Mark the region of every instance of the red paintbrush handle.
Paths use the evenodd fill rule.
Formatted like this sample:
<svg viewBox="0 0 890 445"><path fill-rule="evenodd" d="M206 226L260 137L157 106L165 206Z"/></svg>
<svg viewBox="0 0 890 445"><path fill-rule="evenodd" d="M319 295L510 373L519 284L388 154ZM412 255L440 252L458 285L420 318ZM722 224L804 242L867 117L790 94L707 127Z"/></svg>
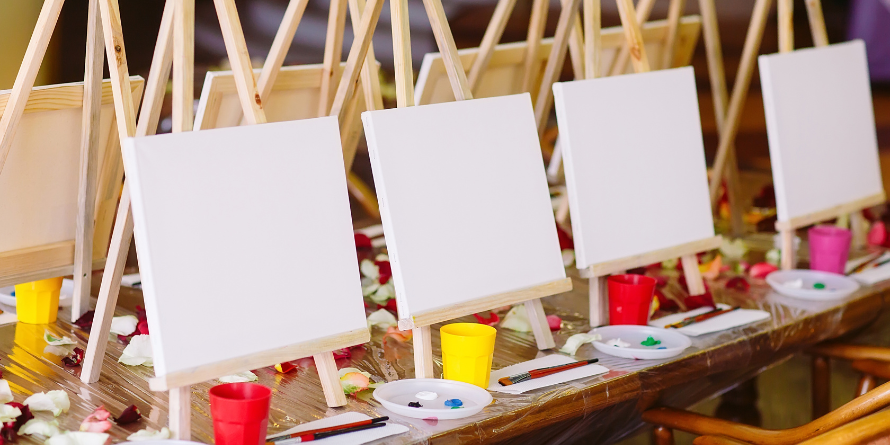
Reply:
<svg viewBox="0 0 890 445"><path fill-rule="evenodd" d="M582 366L588 365L589 363L585 361L581 362L577 362L569 364L555 368L551 368L544 370L534 370L528 372L533 377L540 377L567 370Z"/></svg>

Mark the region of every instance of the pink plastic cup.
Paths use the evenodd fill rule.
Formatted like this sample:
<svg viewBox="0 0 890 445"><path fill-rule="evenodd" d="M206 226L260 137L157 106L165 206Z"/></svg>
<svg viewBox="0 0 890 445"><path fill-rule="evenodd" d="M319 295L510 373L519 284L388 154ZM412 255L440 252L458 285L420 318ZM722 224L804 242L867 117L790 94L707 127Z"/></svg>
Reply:
<svg viewBox="0 0 890 445"><path fill-rule="evenodd" d="M647 325L656 283L654 278L642 275L633 274L612 275L608 279L609 325Z"/></svg>
<svg viewBox="0 0 890 445"><path fill-rule="evenodd" d="M828 225L821 225L810 228L808 232L809 244L810 269L840 274L844 273L851 243L852 234L850 230Z"/></svg>
<svg viewBox="0 0 890 445"><path fill-rule="evenodd" d="M214 429L215 445L264 445L266 436L270 407L271 389L262 385L251 383L229 383L215 386L209 390L210 406Z"/></svg>

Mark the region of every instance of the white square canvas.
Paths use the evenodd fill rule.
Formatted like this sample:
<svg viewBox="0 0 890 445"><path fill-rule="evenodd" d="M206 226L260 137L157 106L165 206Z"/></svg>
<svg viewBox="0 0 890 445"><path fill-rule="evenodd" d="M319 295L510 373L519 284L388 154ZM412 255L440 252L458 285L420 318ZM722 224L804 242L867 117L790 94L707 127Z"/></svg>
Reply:
<svg viewBox="0 0 890 445"><path fill-rule="evenodd" d="M858 40L824 47L798 50L788 53L759 56L759 62L772 170L777 203L778 221L785 221L883 192L868 70L864 43Z"/></svg>
<svg viewBox="0 0 890 445"><path fill-rule="evenodd" d="M157 376L367 328L363 303L337 121L330 117L324 118L128 139L125 143L124 158L132 196L136 240Z"/></svg>
<svg viewBox="0 0 890 445"><path fill-rule="evenodd" d="M548 188L529 95L525 94L362 113L393 276L400 318L510 291L519 290L565 278Z"/></svg>
<svg viewBox="0 0 890 445"><path fill-rule="evenodd" d="M710 238L714 233L694 74L691 67L554 84L555 104L564 156L566 180L570 204L577 265L579 269L605 262Z"/></svg>

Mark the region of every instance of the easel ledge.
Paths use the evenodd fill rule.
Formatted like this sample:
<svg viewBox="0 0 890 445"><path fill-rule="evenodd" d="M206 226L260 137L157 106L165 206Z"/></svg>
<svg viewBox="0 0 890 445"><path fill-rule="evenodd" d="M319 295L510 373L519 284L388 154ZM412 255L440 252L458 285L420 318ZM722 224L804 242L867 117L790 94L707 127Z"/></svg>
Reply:
<svg viewBox="0 0 890 445"><path fill-rule="evenodd" d="M400 330L407 330L430 325L464 316L470 315L497 307L521 303L540 298L570 291L573 287L570 277L527 288L503 293L481 298L468 302L461 303L420 313L407 319L402 319L398 322Z"/></svg>
<svg viewBox="0 0 890 445"><path fill-rule="evenodd" d="M721 246L723 238L719 235L713 237L687 243L658 250L592 265L584 269L579 270L580 275L584 278L596 278L639 267L681 257L715 249Z"/></svg>
<svg viewBox="0 0 890 445"><path fill-rule="evenodd" d="M792 218L786 221L777 221L775 225L776 231L781 231L794 230L798 228L807 226L818 222L828 220L844 214L854 213L867 208L882 204L887 201L885 191L877 194L839 205L823 210Z"/></svg>
<svg viewBox="0 0 890 445"><path fill-rule="evenodd" d="M300 343L241 357L231 359L213 364L196 367L188 370L174 372L149 379L149 386L152 391L165 391L200 383L218 378L223 376L245 371L269 366L303 357L311 356L370 342L370 333L368 329L360 329L308 342Z"/></svg>

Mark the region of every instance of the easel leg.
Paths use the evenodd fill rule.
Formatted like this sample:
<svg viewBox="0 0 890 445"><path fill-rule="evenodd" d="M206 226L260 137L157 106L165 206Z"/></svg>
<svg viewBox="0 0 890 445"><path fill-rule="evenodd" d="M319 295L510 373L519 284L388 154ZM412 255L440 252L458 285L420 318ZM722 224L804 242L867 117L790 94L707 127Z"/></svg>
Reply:
<svg viewBox="0 0 890 445"><path fill-rule="evenodd" d="M133 235L133 222L130 207L130 198L128 188L125 184L122 194L102 281L94 318L81 374L81 380L85 383L91 383L98 382L111 327L111 323L119 293L121 278L128 253L129 245Z"/></svg>
<svg viewBox="0 0 890 445"><path fill-rule="evenodd" d="M340 407L347 405L347 400L340 384L338 370L332 352L326 352L313 356L326 400L329 407Z"/></svg>
<svg viewBox="0 0 890 445"><path fill-rule="evenodd" d="M795 230L780 230L781 244L781 269L786 270L794 269L796 265L796 253L794 249L794 244Z"/></svg>
<svg viewBox="0 0 890 445"><path fill-rule="evenodd" d="M606 282L606 277L592 277L589 281L590 328L608 324L608 296Z"/></svg>
<svg viewBox="0 0 890 445"><path fill-rule="evenodd" d="M705 288L703 279L699 267L699 265L696 254L692 254L681 257L681 260L687 285L690 295L700 295L705 293Z"/></svg>
<svg viewBox="0 0 890 445"><path fill-rule="evenodd" d="M432 352L431 329L429 325L412 329L413 337L415 372L415 378L434 378L433 362L432 357Z"/></svg>
<svg viewBox="0 0 890 445"><path fill-rule="evenodd" d="M169 393L169 427L173 434L175 439L182 440L190 440L191 436L190 418L191 410L190 398L191 394L190 386L185 386L171 389Z"/></svg>
<svg viewBox="0 0 890 445"><path fill-rule="evenodd" d="M537 345L540 350L553 349L555 345L552 334L549 328L549 324L540 299L534 299L524 302L527 313L536 341Z"/></svg>
<svg viewBox="0 0 890 445"><path fill-rule="evenodd" d="M851 249L861 249L865 247L867 243L867 239L868 227L862 212L858 211L852 213L849 215L850 227L852 234L852 238Z"/></svg>

